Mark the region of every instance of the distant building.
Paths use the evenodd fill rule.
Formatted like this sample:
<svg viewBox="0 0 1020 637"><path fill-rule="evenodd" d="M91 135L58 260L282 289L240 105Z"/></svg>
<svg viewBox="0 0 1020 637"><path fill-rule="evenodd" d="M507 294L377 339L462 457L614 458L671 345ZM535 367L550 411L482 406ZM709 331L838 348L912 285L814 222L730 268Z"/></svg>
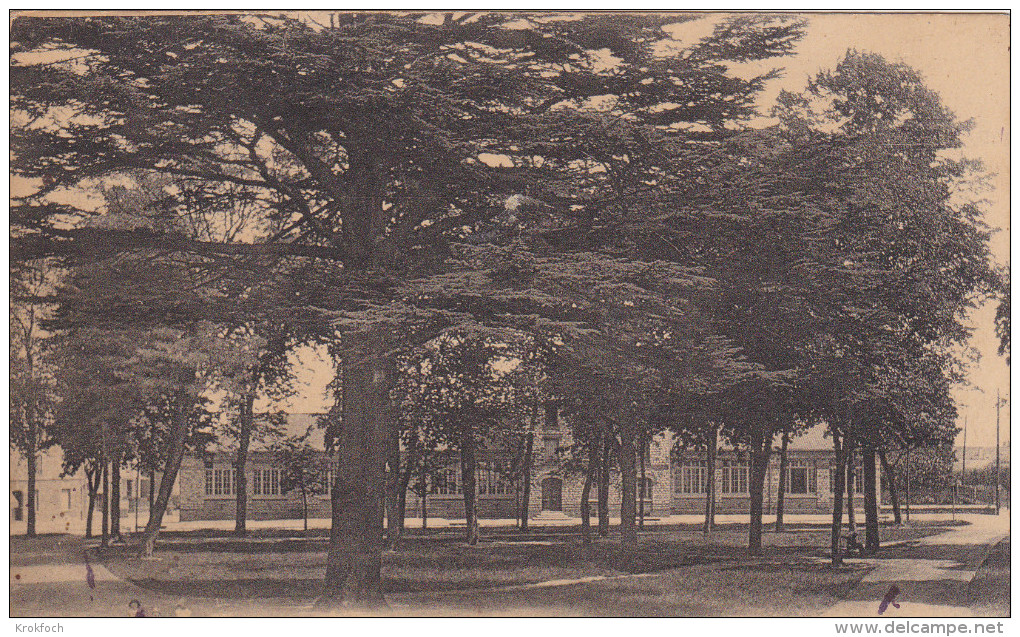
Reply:
<svg viewBox="0 0 1020 637"><path fill-rule="evenodd" d="M180 521L235 519L236 513L237 483L235 465L237 458L237 450L224 446L218 446L205 453L185 456L179 471L178 483L180 487ZM281 488L282 468L265 446L253 440L245 468L248 492L246 518L251 520L294 519L302 517L302 502L298 492L284 492ZM315 426L319 414L296 413L287 415L284 427L287 435L299 435L311 430L309 443L324 450L323 431ZM312 496L308 499L308 515L312 518L331 517L331 506L328 492L330 476L324 476L326 495Z"/></svg>
<svg viewBox="0 0 1020 637"><path fill-rule="evenodd" d="M765 481L764 512L774 513L780 484L786 484L785 511L792 513L831 513L834 458L831 439L824 436L824 427L816 427L789 442L787 480L781 480L778 447L772 455ZM674 454L672 438L666 433L652 440L645 458L645 483L638 483L638 496L647 517L704 512L708 480L707 461L703 451ZM554 411L536 427L528 515L579 517L583 474L565 471L559 450L572 445L570 431ZM236 500L235 451L223 449L200 455L189 456L183 462L179 479L181 520L233 519ZM281 467L265 449L254 445L246 467L248 490L248 518L258 520L302 517L300 495L280 490ZM491 519L511 519L517 516L524 490L521 482L508 480L499 470L504 452L489 450L478 452L477 488L479 517ZM746 453L723 448L718 453L714 479L717 513L747 513L749 504L749 466ZM463 481L459 462L454 455L431 488L425 503L428 518L463 519ZM309 498L309 517L327 518L332 512L328 494ZM290 414L287 427L290 433L302 433L316 420L316 414ZM618 472L612 474L609 499L612 516L619 516L620 488ZM421 499L409 490L406 502L406 516L421 517ZM863 481L859 456L855 488L858 509L863 506ZM594 517L598 495L596 486L589 493ZM318 445L322 445L322 431L313 428ZM876 490L880 493L880 474L876 468Z"/></svg>
<svg viewBox="0 0 1020 637"><path fill-rule="evenodd" d="M80 470L68 476L61 476L63 456L60 447L51 447L39 453L36 464L36 529L38 533L84 533L88 507L88 491L84 471ZM140 508L138 517L142 526L148 521L149 476L140 476L132 469L126 467L121 470L120 500L121 526L122 532L134 528L136 506ZM17 451L12 450L10 454L10 534L15 535L25 534L27 528L28 511L27 507L28 475L27 458ZM101 531L102 517L102 488L95 502L93 529L95 535Z"/></svg>
<svg viewBox="0 0 1020 637"><path fill-rule="evenodd" d="M996 461L996 450L994 446L967 446L966 451L966 468L968 472L993 467ZM954 471L959 472L963 470L964 450L962 446L958 446L954 448L955 454ZM1009 466L1010 460L1010 447L1008 443L1000 447L1000 462L1003 467Z"/></svg>

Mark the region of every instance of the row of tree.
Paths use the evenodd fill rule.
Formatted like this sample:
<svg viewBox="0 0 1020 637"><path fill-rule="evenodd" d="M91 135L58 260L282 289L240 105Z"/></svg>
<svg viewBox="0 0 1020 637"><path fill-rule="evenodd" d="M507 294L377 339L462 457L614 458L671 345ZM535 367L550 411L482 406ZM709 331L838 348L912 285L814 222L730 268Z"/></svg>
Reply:
<svg viewBox="0 0 1020 637"><path fill-rule="evenodd" d="M255 429L254 400L287 390L289 352L299 343L322 345L336 360L335 407L326 420L327 445L339 454L323 604L379 604L384 502L400 503L415 466L424 471L438 448L456 448L464 471L469 540L477 537L473 473L480 444L520 449L514 471L531 462L528 432L504 428L554 399L568 418L587 489L598 484L600 527L607 521L609 471L621 475L621 541L636 545L637 481L644 445L667 429L685 446L713 446L719 437L750 452L750 553L761 553L764 478L773 446L820 422L829 428L838 464L832 530L832 560L840 561L845 469L859 452L870 481L880 452L952 440L956 410L948 390L963 376L957 350L967 337L966 312L991 294L1009 300L1003 276L992 268L980 207L964 197L980 167L953 155L967 129L910 68L854 51L798 93L782 92L767 124L759 124L756 98L778 71L741 72L789 53L806 26L791 16L737 15L721 18L699 39L687 31L705 15L393 14L334 14L327 25L301 16L18 18L12 26L12 171L22 191L11 206L14 300L46 311L42 328L54 353L48 373L24 355L23 447L33 457L43 422L64 447L62 425L100 441L97 468L152 452L164 474L142 544L151 553L184 450L201 443L203 403L217 389L232 396L238 439L238 532L243 532L244 457ZM874 485L865 490L869 550L878 548L877 506ZM56 399L44 420L32 379L51 379ZM106 192L99 206L87 193ZM46 284L30 287L39 270Z"/></svg>

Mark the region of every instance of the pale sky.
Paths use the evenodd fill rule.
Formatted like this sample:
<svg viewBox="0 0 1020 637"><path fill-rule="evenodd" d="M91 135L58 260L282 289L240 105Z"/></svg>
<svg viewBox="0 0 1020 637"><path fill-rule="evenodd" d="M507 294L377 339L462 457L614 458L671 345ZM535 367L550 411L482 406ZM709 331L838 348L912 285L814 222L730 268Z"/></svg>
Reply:
<svg viewBox="0 0 1020 637"><path fill-rule="evenodd" d="M946 105L961 119L974 119L975 127L966 139L965 156L982 160L990 172L998 173L993 180L994 190L988 193L987 224L1000 230L992 240L992 249L998 263L1009 263L1009 18L1001 15L960 14L925 15L920 14L805 14L809 22L806 33L793 54L778 61L786 70L784 77L772 83L763 95L762 105L767 107L782 88L797 90L817 71L834 67L848 48L878 53L893 61L902 61L923 73L929 87L941 94ZM967 446L993 446L995 441L995 394L997 387L1005 398L1009 396L1009 368L998 354L993 328L994 304L977 310L970 320L976 329L971 344L981 357L970 369L971 388L960 388L956 393L960 406L960 426L966 416L968 423ZM301 396L292 401L294 411L321 411L331 403L324 390L333 370L325 357L308 350L302 352ZM1003 443L1009 440L1009 405L1001 413ZM696 37L709 32L694 25L684 33Z"/></svg>

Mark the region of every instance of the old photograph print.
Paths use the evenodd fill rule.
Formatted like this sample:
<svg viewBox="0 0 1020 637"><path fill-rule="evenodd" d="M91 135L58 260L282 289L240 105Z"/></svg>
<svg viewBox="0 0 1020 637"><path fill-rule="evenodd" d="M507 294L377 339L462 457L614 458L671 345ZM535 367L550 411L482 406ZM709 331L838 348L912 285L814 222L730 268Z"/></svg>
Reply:
<svg viewBox="0 0 1020 637"><path fill-rule="evenodd" d="M61 617L460 616L851 617L882 626L909 618L1010 616L1009 14L998 13L449 12L11 12L10 39L10 614L45 632Z"/></svg>

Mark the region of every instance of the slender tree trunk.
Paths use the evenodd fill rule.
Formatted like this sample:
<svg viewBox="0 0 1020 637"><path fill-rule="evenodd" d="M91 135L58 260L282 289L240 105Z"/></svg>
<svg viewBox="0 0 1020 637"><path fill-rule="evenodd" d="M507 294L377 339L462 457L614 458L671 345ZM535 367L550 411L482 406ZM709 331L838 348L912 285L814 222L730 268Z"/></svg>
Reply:
<svg viewBox="0 0 1020 637"><path fill-rule="evenodd" d="M713 531L715 526L716 493L715 486L716 465L718 445L718 430L717 426L713 424L709 436L707 447L706 480L705 518L703 528L703 533L707 535Z"/></svg>
<svg viewBox="0 0 1020 637"><path fill-rule="evenodd" d="M620 433L620 445L618 456L621 474L621 544L626 547L637 547L636 511L636 452L632 422L621 422ZM622 421L627 416L623 416Z"/></svg>
<svg viewBox="0 0 1020 637"><path fill-rule="evenodd" d="M304 488L302 488L301 493L302 497L303 517L303 528L305 536L307 537L308 531L308 513L307 498L307 494Z"/></svg>
<svg viewBox="0 0 1020 637"><path fill-rule="evenodd" d="M892 506L894 519L894 523L897 527L902 524L898 490L894 472L891 467L884 450L880 450L878 453L889 490L890 500Z"/></svg>
<svg viewBox="0 0 1020 637"><path fill-rule="evenodd" d="M750 457L749 511L750 515L748 542L748 551L750 555L757 556L762 554L762 541L763 527L762 522L765 478L770 454L771 436L766 436L764 432L756 432L752 438Z"/></svg>
<svg viewBox="0 0 1020 637"><path fill-rule="evenodd" d="M234 535L241 537L246 536L247 501L247 476L246 471L251 437L254 426L254 416L253 409L255 397L253 393L247 393L244 397L240 412L240 427L238 439L238 448L235 466L236 502Z"/></svg>
<svg viewBox="0 0 1020 637"><path fill-rule="evenodd" d="M911 488L910 479L910 469L911 469L909 457L910 452L908 448L904 462L905 484L905 511L907 524L911 523L910 522Z"/></svg>
<svg viewBox="0 0 1020 637"><path fill-rule="evenodd" d="M865 493L864 498L866 526L866 538L865 543L866 551L870 554L876 554L880 547L878 508L876 493L876 451L874 446L869 443L863 447L863 481Z"/></svg>
<svg viewBox="0 0 1020 637"><path fill-rule="evenodd" d="M580 510L582 522L582 536L584 545L591 544L592 539L591 526L591 509L589 500L591 488L593 483L596 469L595 459L589 453L589 466L586 472L584 482L581 493Z"/></svg>
<svg viewBox="0 0 1020 637"><path fill-rule="evenodd" d="M421 509L422 529L423 535L426 535L427 529L427 487L423 489L420 497L421 499Z"/></svg>
<svg viewBox="0 0 1020 637"><path fill-rule="evenodd" d="M399 485L399 489L397 509L397 525L395 534L390 539L390 550L396 550L402 537L405 525L406 513L407 492L412 474L412 468L409 467L402 475Z"/></svg>
<svg viewBox="0 0 1020 637"><path fill-rule="evenodd" d="M393 551L399 541L402 524L401 516L398 510L400 506L401 464L400 455L400 436L399 428L395 426L390 430L388 439L386 485L387 489L386 508L386 521L387 525L386 538L388 547Z"/></svg>
<svg viewBox="0 0 1020 637"><path fill-rule="evenodd" d="M609 483L611 459L611 450L608 432L603 432L601 439L602 457L599 465L597 501L598 515L598 535L603 538L608 536L610 523L609 518Z"/></svg>
<svg viewBox="0 0 1020 637"><path fill-rule="evenodd" d="M845 484L844 456L839 434L833 430L833 442L836 468L833 473L835 481L833 488L833 509L831 531L830 557L832 566L836 567L842 564L841 540L843 500Z"/></svg>
<svg viewBox="0 0 1020 637"><path fill-rule="evenodd" d="M429 488L428 484L427 455L423 453L419 476L420 478L420 491L419 495L421 503L422 535L427 535L427 496Z"/></svg>
<svg viewBox="0 0 1020 637"><path fill-rule="evenodd" d="M149 485L148 501L148 505L150 516L152 512L154 503L155 493L155 476L156 472L155 469L151 469L149 473L150 480Z"/></svg>
<svg viewBox="0 0 1020 637"><path fill-rule="evenodd" d="M782 436L780 463L780 482L777 496L775 529L776 533L783 532L784 518L785 492L788 487L788 479L787 475L788 465L788 456L789 432L788 428L784 428Z"/></svg>
<svg viewBox="0 0 1020 637"><path fill-rule="evenodd" d="M389 389L395 374L395 364L380 357L386 344L381 332L358 336L360 346L345 343L342 363L343 385L343 425L340 430L339 445L340 458L332 498L332 522L323 595L316 604L320 607L373 607L386 606L381 589L381 570L383 539L383 508L385 496L385 467L388 445L390 406Z"/></svg>
<svg viewBox="0 0 1020 637"><path fill-rule="evenodd" d="M27 495L26 500L27 516L26 537L37 537L37 504L36 499L38 440L38 429L35 419L34 409L29 406L26 410L27 430L26 452L27 470ZM31 374L32 364L29 360L29 369Z"/></svg>
<svg viewBox="0 0 1020 637"><path fill-rule="evenodd" d="M519 529L521 528L521 515L522 511L521 490L522 487L520 479L516 479L514 485L514 505L515 527Z"/></svg>
<svg viewBox="0 0 1020 637"><path fill-rule="evenodd" d="M108 459L104 454L102 463L103 479L102 477L103 489L102 510L101 533L101 546L105 548L109 546L110 498L110 464Z"/></svg>
<svg viewBox="0 0 1020 637"><path fill-rule="evenodd" d="M853 443L846 441L844 451L846 459L846 488L847 520L848 526L851 533L856 533L856 526L855 503L854 501L856 480L855 475L855 457Z"/></svg>
<svg viewBox="0 0 1020 637"><path fill-rule="evenodd" d="M88 504L86 520L86 528L85 537L89 539L93 537L93 524L95 505L101 480L101 468L97 465L91 472L86 469L86 479L88 495Z"/></svg>
<svg viewBox="0 0 1020 637"><path fill-rule="evenodd" d="M171 435L159 491L150 513L150 517L141 540L143 556L151 557L166 509L168 505L184 454L188 425L188 412L190 407L182 392L177 401L176 410L171 423Z"/></svg>
<svg viewBox="0 0 1020 637"><path fill-rule="evenodd" d="M477 513L476 472L477 466L475 442L473 433L469 432L462 435L461 454L461 461L463 492L465 507L466 535L466 542L471 545L477 544L479 536Z"/></svg>
<svg viewBox="0 0 1020 637"><path fill-rule="evenodd" d="M526 444L524 466L522 475L523 485L523 489L520 514L521 518L521 532L527 532L529 524L531 483L533 470L534 432L529 430L526 439Z"/></svg>
<svg viewBox="0 0 1020 637"><path fill-rule="evenodd" d="M646 472L645 459L646 443L641 435L641 440L639 460L640 480L638 491L639 495L639 508L638 512L639 518L639 528L644 529L644 524L645 508L644 506L647 488L646 487Z"/></svg>
<svg viewBox="0 0 1020 637"><path fill-rule="evenodd" d="M120 466L121 456L120 452L115 452L111 464L111 490L110 513L111 526L110 530L111 540L117 542L122 542L120 506L121 497L120 490Z"/></svg>

